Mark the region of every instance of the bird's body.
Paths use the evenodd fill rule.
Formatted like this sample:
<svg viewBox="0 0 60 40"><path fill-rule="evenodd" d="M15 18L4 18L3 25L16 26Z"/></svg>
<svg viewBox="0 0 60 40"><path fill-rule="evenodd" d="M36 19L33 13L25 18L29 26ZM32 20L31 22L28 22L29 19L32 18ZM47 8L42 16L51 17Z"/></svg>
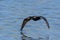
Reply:
<svg viewBox="0 0 60 40"><path fill-rule="evenodd" d="M41 20L39 19L44 19L44 20L46 23L48 27L48 29L49 27L50 29L49 24L46 18L42 16L30 16L24 19L21 27L21 31L22 31L26 23L31 20L36 21Z"/></svg>

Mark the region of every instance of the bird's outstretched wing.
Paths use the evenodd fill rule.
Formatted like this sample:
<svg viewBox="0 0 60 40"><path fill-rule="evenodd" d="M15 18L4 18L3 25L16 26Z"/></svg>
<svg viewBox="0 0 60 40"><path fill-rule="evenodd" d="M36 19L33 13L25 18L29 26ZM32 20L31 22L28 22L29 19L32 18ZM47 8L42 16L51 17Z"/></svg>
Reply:
<svg viewBox="0 0 60 40"><path fill-rule="evenodd" d="M42 18L46 23L49 29L50 29L49 23L48 22L46 18L42 16L39 17Z"/></svg>
<svg viewBox="0 0 60 40"><path fill-rule="evenodd" d="M21 27L21 31L22 31L26 23L32 19L29 17L24 19Z"/></svg>

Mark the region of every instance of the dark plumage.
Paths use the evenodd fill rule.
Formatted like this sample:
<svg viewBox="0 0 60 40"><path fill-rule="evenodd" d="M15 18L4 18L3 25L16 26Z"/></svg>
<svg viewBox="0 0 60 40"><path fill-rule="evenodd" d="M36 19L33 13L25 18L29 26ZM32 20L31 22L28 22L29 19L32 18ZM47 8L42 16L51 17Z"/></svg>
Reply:
<svg viewBox="0 0 60 40"><path fill-rule="evenodd" d="M30 16L24 19L21 27L21 31L22 31L26 23L31 20L37 21L41 19L43 19L46 23L48 27L48 29L49 27L50 29L49 24L46 18L42 16Z"/></svg>

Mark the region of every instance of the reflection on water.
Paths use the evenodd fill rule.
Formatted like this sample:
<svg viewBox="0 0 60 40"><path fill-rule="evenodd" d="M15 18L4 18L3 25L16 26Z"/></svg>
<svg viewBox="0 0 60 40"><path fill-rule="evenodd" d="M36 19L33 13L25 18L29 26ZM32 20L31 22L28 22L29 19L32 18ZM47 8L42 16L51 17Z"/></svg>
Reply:
<svg viewBox="0 0 60 40"><path fill-rule="evenodd" d="M22 36L21 37L22 40L49 40L49 36L47 37L45 38L47 39L45 39L41 37L40 37L37 39L35 39L31 37L26 36L23 32L20 32Z"/></svg>

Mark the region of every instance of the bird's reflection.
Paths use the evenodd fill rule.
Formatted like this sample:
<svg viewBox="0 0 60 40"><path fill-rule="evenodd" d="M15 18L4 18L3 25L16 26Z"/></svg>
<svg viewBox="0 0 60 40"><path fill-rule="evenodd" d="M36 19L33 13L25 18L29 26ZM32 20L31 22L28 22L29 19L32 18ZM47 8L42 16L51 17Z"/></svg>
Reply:
<svg viewBox="0 0 60 40"><path fill-rule="evenodd" d="M46 39L39 37L38 39L34 39L34 38L26 36L23 32L20 32L22 36L21 37L22 40L49 40L49 37L50 36L46 37Z"/></svg>

